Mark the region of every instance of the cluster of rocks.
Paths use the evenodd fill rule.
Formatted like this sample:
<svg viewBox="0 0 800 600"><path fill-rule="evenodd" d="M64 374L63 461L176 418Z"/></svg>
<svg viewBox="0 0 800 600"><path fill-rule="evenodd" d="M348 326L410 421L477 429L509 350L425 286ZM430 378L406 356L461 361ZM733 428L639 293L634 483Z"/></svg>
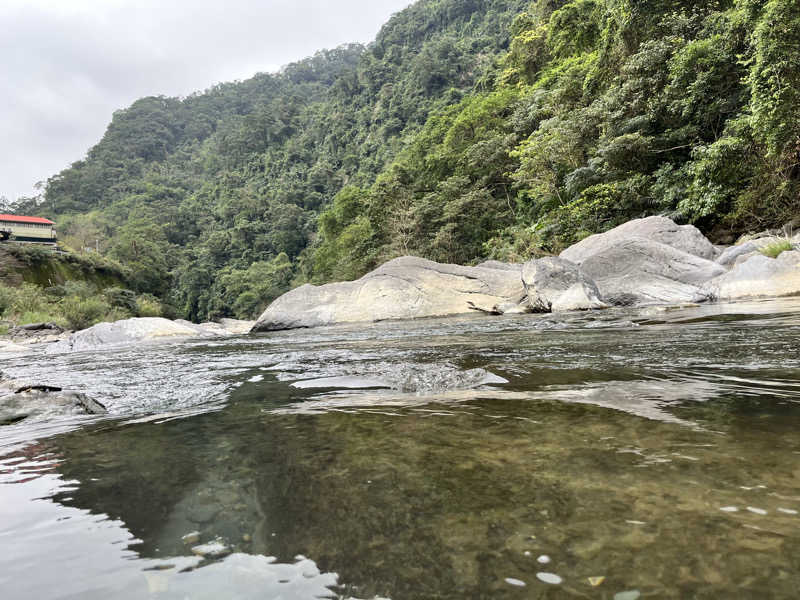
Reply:
<svg viewBox="0 0 800 600"><path fill-rule="evenodd" d="M474 310L495 314L588 310L619 306L639 306L655 304L678 304L757 297L776 297L800 294L800 239L793 240L793 247L773 259L760 252L766 246L783 240L770 236L762 236L728 248L714 246L694 225L678 225L668 218L655 216L628 222L605 233L593 235L563 251L560 256L537 259L521 265L490 261L471 267L441 264L414 257L397 258L355 281L297 288L274 301L255 324L252 331L266 331L374 321L457 315Z"/></svg>

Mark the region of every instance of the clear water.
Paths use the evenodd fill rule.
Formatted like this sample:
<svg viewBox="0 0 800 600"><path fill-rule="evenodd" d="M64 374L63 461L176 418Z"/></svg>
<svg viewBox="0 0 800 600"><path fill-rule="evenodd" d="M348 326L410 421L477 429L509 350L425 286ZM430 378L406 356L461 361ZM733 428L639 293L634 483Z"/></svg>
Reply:
<svg viewBox="0 0 800 600"><path fill-rule="evenodd" d="M800 299L731 305L542 317L459 318L279 333L5 361L3 372L84 391L109 406L109 417L26 422L0 429L0 587L3 599L94 598L389 598L396 599L533 598L798 598L800 574ZM201 543L220 539L232 552L218 561L198 558L181 538L196 531Z"/></svg>

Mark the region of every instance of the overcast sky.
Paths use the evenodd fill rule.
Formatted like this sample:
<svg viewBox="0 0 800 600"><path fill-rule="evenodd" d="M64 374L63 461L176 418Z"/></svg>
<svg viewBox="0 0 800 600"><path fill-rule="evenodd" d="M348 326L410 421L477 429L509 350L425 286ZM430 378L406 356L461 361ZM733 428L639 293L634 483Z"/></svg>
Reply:
<svg viewBox="0 0 800 600"><path fill-rule="evenodd" d="M216 83L247 78L258 72L268 72L320 50L349 42L371 42L381 25L394 13L409 5L412 0L0 0L0 159L0 195L12 199L33 194L34 184L51 176L82 157L101 138L113 112L146 95L184 95L207 88Z"/></svg>

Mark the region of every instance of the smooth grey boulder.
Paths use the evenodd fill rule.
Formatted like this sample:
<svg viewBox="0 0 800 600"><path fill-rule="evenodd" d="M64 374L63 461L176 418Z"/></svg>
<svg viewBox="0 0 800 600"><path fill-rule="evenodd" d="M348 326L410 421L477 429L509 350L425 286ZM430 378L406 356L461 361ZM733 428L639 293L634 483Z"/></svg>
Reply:
<svg viewBox="0 0 800 600"><path fill-rule="evenodd" d="M62 390L61 388L47 385L35 384L0 377L0 425L12 424L33 417L39 419L44 419L59 416L66 416L88 414L106 414L106 408L100 403L81 393Z"/></svg>
<svg viewBox="0 0 800 600"><path fill-rule="evenodd" d="M245 320L241 320L226 318L219 319L219 324L227 334L238 335L249 333L256 321Z"/></svg>
<svg viewBox="0 0 800 600"><path fill-rule="evenodd" d="M533 312L556 312L576 310L585 310L606 308L610 306L602 300L597 286L578 265L560 257L546 257L526 262L522 268L522 280L526 290L529 304Z"/></svg>
<svg viewBox="0 0 800 600"><path fill-rule="evenodd" d="M218 323L209 322L198 325L185 320L173 320L157 317L143 317L122 320L111 323L100 323L84 330L73 333L67 338L51 345L47 349L47 353L57 353L93 350L101 347L116 346L145 342L164 341L174 339L200 337L216 337L248 333L255 322L230 319L223 319Z"/></svg>
<svg viewBox="0 0 800 600"><path fill-rule="evenodd" d="M663 244L703 259L712 260L716 257L717 251L708 239L696 228L690 225L679 226L668 218L655 216L633 220L604 233L592 235L563 251L559 256L580 265L586 260L624 241L634 238L639 238Z"/></svg>
<svg viewBox="0 0 800 600"><path fill-rule="evenodd" d="M708 282L704 288L705 292L718 300L733 300L742 298L777 297L800 295L800 250L782 252L777 258L770 258L759 253L736 265L728 272Z"/></svg>
<svg viewBox="0 0 800 600"><path fill-rule="evenodd" d="M162 340L176 338L201 337L213 337L214 333L199 326L186 322L173 321L158 317L145 317L121 320L111 323L99 323L87 329L73 333L67 339L50 345L47 349L47 353L94 350L100 347L122 345L140 342Z"/></svg>
<svg viewBox="0 0 800 600"><path fill-rule="evenodd" d="M723 266L656 241L635 237L608 245L600 252L585 259L581 266L584 273L596 283L602 298L607 302L617 305L656 304L694 302L703 301L708 298L701 288L706 282L726 272Z"/></svg>
<svg viewBox="0 0 800 600"><path fill-rule="evenodd" d="M253 331L265 331L315 327L347 323L370 322L392 319L407 319L465 314L470 312L469 304L490 307L508 302L518 303L525 296L519 269L468 267L438 263L415 257L402 257L388 262L356 281L326 284L322 286L305 285L281 296L268 307L253 327Z"/></svg>

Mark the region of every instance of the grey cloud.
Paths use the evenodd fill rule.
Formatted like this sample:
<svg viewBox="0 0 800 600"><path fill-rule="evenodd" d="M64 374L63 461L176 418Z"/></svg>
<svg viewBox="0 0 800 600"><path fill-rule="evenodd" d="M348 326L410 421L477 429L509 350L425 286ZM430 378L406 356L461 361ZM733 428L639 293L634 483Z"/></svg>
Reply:
<svg viewBox="0 0 800 600"><path fill-rule="evenodd" d="M11 198L31 194L35 182L49 177L80 158L101 137L114 111L145 95L185 95L223 81L246 78L260 71L273 71L280 66L341 43L371 40L390 15L408 5L410 0L133 0L5 0L0 3L0 132L0 194Z"/></svg>

